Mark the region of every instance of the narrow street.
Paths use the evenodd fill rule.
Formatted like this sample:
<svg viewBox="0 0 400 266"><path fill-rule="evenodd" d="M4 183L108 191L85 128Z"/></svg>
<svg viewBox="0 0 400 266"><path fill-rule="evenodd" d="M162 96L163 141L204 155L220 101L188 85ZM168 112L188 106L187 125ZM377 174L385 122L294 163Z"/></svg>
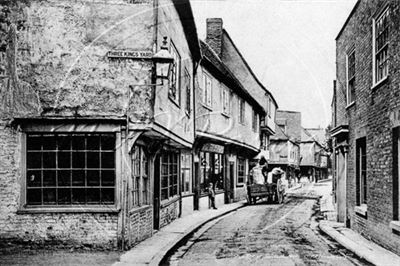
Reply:
<svg viewBox="0 0 400 266"><path fill-rule="evenodd" d="M172 254L166 264L173 265L369 265L356 258L350 253L319 233L317 220L319 212L319 206L317 200L291 197L286 199L283 205L260 203L242 208L237 211L209 224L204 226ZM314 194L313 190L307 194Z"/></svg>

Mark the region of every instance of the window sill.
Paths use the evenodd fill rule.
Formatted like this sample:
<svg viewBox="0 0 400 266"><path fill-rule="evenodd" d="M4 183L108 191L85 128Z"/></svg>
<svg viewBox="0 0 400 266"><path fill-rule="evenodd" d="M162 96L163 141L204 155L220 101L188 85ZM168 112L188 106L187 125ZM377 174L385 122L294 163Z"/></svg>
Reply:
<svg viewBox="0 0 400 266"><path fill-rule="evenodd" d="M395 231L400 232L400 221L391 221L389 225L391 229Z"/></svg>
<svg viewBox="0 0 400 266"><path fill-rule="evenodd" d="M220 113L227 118L230 118L230 115L228 113L222 112Z"/></svg>
<svg viewBox="0 0 400 266"><path fill-rule="evenodd" d="M184 193L186 194L182 194L182 198L189 197L194 195L194 193Z"/></svg>
<svg viewBox="0 0 400 266"><path fill-rule="evenodd" d="M364 217L368 216L367 215L367 205L365 204L360 205L362 206L355 206L354 210L355 212L356 213Z"/></svg>
<svg viewBox="0 0 400 266"><path fill-rule="evenodd" d="M213 111L211 106L209 106L203 103L200 104L206 109L210 111Z"/></svg>
<svg viewBox="0 0 400 266"><path fill-rule="evenodd" d="M352 107L353 106L355 106L355 101L351 102L353 103L348 104L345 108L346 110Z"/></svg>
<svg viewBox="0 0 400 266"><path fill-rule="evenodd" d="M375 84L371 87L371 90L375 90L377 89L387 82L388 78L388 76L387 76Z"/></svg>
<svg viewBox="0 0 400 266"><path fill-rule="evenodd" d="M150 205L143 205L141 206L137 206L132 208L129 212L129 214L133 214L134 213L143 211L150 208L152 206Z"/></svg>
<svg viewBox="0 0 400 266"><path fill-rule="evenodd" d="M180 104L175 100L169 96L170 97L168 97L171 102L177 107L180 109Z"/></svg>
<svg viewBox="0 0 400 266"><path fill-rule="evenodd" d="M48 213L117 213L121 210L120 209L115 207L116 206L104 207L81 207L75 206L77 207L28 207L21 209L17 210L17 214Z"/></svg>
<svg viewBox="0 0 400 266"><path fill-rule="evenodd" d="M179 196L175 196L173 197L168 199L162 200L160 205L162 205L159 207L163 208L168 206L174 203L180 199L180 197Z"/></svg>
<svg viewBox="0 0 400 266"><path fill-rule="evenodd" d="M237 182L236 187L244 187L245 185L245 183L238 183Z"/></svg>

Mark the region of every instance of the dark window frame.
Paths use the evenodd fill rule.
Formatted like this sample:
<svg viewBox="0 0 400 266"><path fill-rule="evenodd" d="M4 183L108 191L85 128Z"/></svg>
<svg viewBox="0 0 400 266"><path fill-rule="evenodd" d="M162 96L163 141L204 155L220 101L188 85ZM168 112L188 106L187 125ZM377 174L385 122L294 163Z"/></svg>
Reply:
<svg viewBox="0 0 400 266"><path fill-rule="evenodd" d="M367 170L367 162L366 137L363 137L356 140L356 204L357 206L361 206L363 204L367 205L368 199L367 201L368 195Z"/></svg>
<svg viewBox="0 0 400 266"><path fill-rule="evenodd" d="M24 139L24 171L25 179L23 187L25 193L23 203L25 207L46 208L62 207L66 208L106 206L115 206L117 199L116 191L117 185L116 145L117 137L115 133L81 132L26 132ZM35 175L40 175L40 180L35 180ZM107 143L107 138L111 138L111 142ZM40 160L40 167L36 161ZM40 200L36 198L40 193ZM46 154L46 160L43 159Z"/></svg>
<svg viewBox="0 0 400 266"><path fill-rule="evenodd" d="M353 48L349 54L348 52L347 59L347 82L346 80L347 91L346 95L347 101L347 105L349 105L355 102L355 87L356 75L356 71L355 66L356 68L355 48Z"/></svg>
<svg viewBox="0 0 400 266"><path fill-rule="evenodd" d="M170 52L174 59L174 62L172 66L169 81L168 98L172 101L179 107L180 107L181 103L181 57L178 51L178 50L172 41L170 43Z"/></svg>
<svg viewBox="0 0 400 266"><path fill-rule="evenodd" d="M374 67L374 84L376 84L383 80L388 76L389 72L389 37L390 31L389 26L390 10L387 6L380 14L377 18L373 20L373 26L374 32L373 41L374 49L373 53Z"/></svg>
<svg viewBox="0 0 400 266"><path fill-rule="evenodd" d="M168 200L174 197L179 195L179 177L180 169L179 160L180 158L179 153L170 151L166 152L163 152L160 157L160 166L161 164L160 173L160 178L161 200L164 201Z"/></svg>

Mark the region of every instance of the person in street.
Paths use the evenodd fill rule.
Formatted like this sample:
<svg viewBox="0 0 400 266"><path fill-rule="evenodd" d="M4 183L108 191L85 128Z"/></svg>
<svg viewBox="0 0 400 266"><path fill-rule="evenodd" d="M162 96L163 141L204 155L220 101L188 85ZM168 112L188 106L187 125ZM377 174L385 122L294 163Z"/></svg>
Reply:
<svg viewBox="0 0 400 266"><path fill-rule="evenodd" d="M254 184L264 184L266 183L267 167L267 162L265 158L263 157L261 157L256 166L251 169L250 174L251 179Z"/></svg>
<svg viewBox="0 0 400 266"><path fill-rule="evenodd" d="M215 192L213 187L213 183L209 183L208 192L208 194L209 200L211 204L211 208L216 209L217 209L215 205Z"/></svg>

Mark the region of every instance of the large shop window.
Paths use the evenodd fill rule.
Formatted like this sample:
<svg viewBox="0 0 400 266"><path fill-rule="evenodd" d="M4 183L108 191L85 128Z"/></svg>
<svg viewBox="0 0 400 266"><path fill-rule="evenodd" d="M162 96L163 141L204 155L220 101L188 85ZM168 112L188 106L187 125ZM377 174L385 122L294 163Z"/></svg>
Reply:
<svg viewBox="0 0 400 266"><path fill-rule="evenodd" d="M389 56L388 52L389 42L389 7L374 21L373 27L374 31L373 43L374 51L374 83L377 83L387 77L389 72L388 70L389 66Z"/></svg>
<svg viewBox="0 0 400 266"><path fill-rule="evenodd" d="M366 204L367 204L367 171L366 166L367 168L366 153L366 139L365 137L356 140L356 181L357 205Z"/></svg>
<svg viewBox="0 0 400 266"><path fill-rule="evenodd" d="M27 205L38 205L42 206L51 205L92 205L115 204L115 145L116 139L115 134L63 134L27 134L27 149L26 168L27 172L26 191L26 201Z"/></svg>
<svg viewBox="0 0 400 266"><path fill-rule="evenodd" d="M244 184L246 180L245 169L245 159L241 158L238 158L238 176L237 183L240 184Z"/></svg>
<svg viewBox="0 0 400 266"><path fill-rule="evenodd" d="M191 166L192 162L191 158L191 154L187 153L188 154L181 154L181 190L183 194L190 194L192 191L192 183Z"/></svg>
<svg viewBox="0 0 400 266"><path fill-rule="evenodd" d="M161 156L161 200L165 200L179 194L178 193L178 166L179 168L178 161L178 153L169 152L167 153L163 153Z"/></svg>
<svg viewBox="0 0 400 266"><path fill-rule="evenodd" d="M147 157L142 147L138 146L134 146L132 150L132 194L133 206L139 206L149 204L149 169Z"/></svg>
<svg viewBox="0 0 400 266"><path fill-rule="evenodd" d="M200 152L201 168L200 181L200 185L201 193L206 193L209 184L212 183L215 190L224 190L224 165L223 154L212 153L206 152Z"/></svg>

